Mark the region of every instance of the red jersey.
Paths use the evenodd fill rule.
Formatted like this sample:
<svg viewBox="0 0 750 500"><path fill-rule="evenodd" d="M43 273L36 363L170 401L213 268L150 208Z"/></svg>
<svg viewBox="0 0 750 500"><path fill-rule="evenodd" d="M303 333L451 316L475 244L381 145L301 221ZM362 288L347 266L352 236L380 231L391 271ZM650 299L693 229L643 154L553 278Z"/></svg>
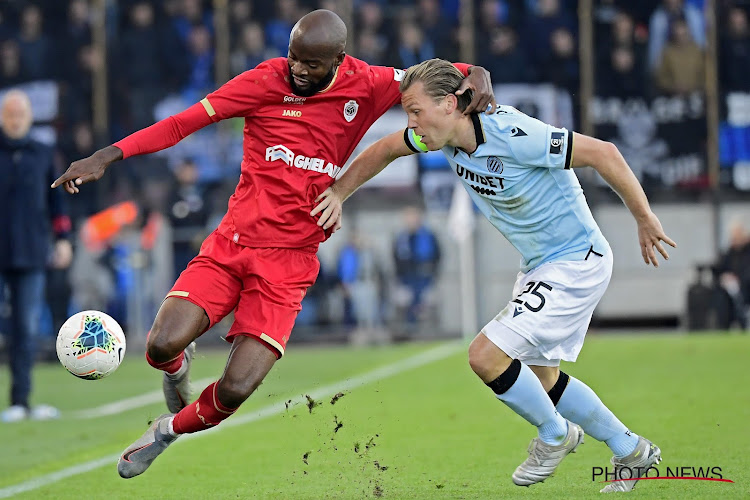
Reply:
<svg viewBox="0 0 750 500"><path fill-rule="evenodd" d="M243 153L240 180L217 231L242 246L299 248L318 244L329 237L309 214L318 195L330 186L367 130L379 117L400 100L399 84L404 72L393 68L372 66L347 54L328 87L312 96L302 97L293 94L289 81L289 69L286 57L271 59L236 77L189 109L115 143L123 152L125 157L164 149L209 123L235 117L245 117ZM466 75L469 65L456 65Z"/></svg>

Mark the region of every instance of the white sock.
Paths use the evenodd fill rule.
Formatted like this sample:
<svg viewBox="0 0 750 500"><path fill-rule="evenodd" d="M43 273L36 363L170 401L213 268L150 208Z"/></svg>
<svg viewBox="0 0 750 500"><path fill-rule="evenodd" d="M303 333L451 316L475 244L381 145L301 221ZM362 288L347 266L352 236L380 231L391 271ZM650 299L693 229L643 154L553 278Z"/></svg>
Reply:
<svg viewBox="0 0 750 500"><path fill-rule="evenodd" d="M515 412L530 423L538 428L539 438L547 444L558 445L562 443L567 435L568 429L567 421L556 410L539 380L529 367L515 359L509 368L495 380L487 384L495 393L497 398L501 400Z"/></svg>
<svg viewBox="0 0 750 500"><path fill-rule="evenodd" d="M639 436L631 432L627 428L602 402L592 389L579 380L571 376L557 404L557 410L567 419L578 424L584 429L585 433L600 441L606 442L616 457L621 458L626 456L633 452L639 440Z"/></svg>

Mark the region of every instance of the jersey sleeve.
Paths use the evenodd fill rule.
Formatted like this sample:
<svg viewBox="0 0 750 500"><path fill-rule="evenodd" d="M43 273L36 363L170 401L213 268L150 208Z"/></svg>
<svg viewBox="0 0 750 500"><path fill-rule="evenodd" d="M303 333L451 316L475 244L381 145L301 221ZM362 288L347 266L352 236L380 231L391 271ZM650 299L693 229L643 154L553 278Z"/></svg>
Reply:
<svg viewBox="0 0 750 500"><path fill-rule="evenodd" d="M271 78L267 69L260 69L256 68L243 72L200 101L209 117L214 122L230 118L251 116L261 104L268 89L266 82Z"/></svg>
<svg viewBox="0 0 750 500"><path fill-rule="evenodd" d="M573 133L564 128L558 128L524 114L512 108L504 106L499 109L498 113L508 113L512 125L507 143L512 156L521 165L536 167L567 169L571 168L573 140Z"/></svg>
<svg viewBox="0 0 750 500"><path fill-rule="evenodd" d="M399 88L400 83L406 73L402 70L389 67L369 66L373 83L372 94L374 106L373 117L379 117L392 107L400 102L401 94Z"/></svg>
<svg viewBox="0 0 750 500"><path fill-rule="evenodd" d="M428 152L428 148L421 142L421 137L415 133L413 129L406 128L403 135L405 143L409 149L415 153L424 153Z"/></svg>

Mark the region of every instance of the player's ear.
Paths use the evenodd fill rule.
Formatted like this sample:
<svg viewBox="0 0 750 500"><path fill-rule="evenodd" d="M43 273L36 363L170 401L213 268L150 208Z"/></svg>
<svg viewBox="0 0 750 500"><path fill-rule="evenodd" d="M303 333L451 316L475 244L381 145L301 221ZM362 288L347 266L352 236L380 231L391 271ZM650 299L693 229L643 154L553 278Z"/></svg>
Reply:
<svg viewBox="0 0 750 500"><path fill-rule="evenodd" d="M444 99L443 104L445 106L446 114L452 114L456 109L458 105L458 101L457 97L453 94L447 94Z"/></svg>
<svg viewBox="0 0 750 500"><path fill-rule="evenodd" d="M343 62L344 59L346 55L347 54L343 51L342 51L336 56L335 61L335 65L336 67L340 66Z"/></svg>

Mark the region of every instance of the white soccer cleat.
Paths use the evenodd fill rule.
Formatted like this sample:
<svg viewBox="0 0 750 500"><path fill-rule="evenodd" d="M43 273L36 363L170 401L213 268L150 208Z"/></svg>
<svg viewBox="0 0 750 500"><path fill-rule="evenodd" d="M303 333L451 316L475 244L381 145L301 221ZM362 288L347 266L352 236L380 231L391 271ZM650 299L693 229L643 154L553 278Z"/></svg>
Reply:
<svg viewBox="0 0 750 500"><path fill-rule="evenodd" d="M568 434L561 445L550 445L537 438L532 439L528 449L529 456L515 471L512 476L512 481L519 486L529 486L543 481L550 477L564 458L569 454L575 451L578 446L584 442L584 431L580 426L568 420Z"/></svg>
<svg viewBox="0 0 750 500"><path fill-rule="evenodd" d="M195 342L191 342L184 352L185 354L184 362L186 367L182 374L176 377L165 372L163 376L163 391L168 410L172 413L177 413L187 406L190 402L191 391L190 388L190 369L196 348Z"/></svg>
<svg viewBox="0 0 750 500"><path fill-rule="evenodd" d="M661 449L648 440L639 436L639 440L634 451L628 456L621 458L612 457L611 462L615 469L615 481L610 483L600 490L601 493L620 492L628 492L633 490L639 478L646 476L649 468L661 461Z"/></svg>

